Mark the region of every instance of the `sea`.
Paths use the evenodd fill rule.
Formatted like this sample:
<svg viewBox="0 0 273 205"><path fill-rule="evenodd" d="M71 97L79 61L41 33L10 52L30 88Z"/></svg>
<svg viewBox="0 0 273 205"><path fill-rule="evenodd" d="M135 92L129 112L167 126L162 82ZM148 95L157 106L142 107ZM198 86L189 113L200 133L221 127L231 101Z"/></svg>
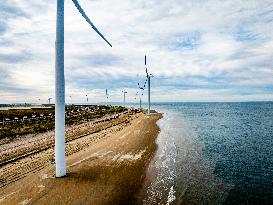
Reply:
<svg viewBox="0 0 273 205"><path fill-rule="evenodd" d="M143 188L142 204L148 205L153 204L165 205L192 204L201 205L205 204L212 205L216 204L247 205L257 204L262 205L273 204L273 102L221 102L211 103L153 103L151 108L159 112L163 113L163 116L157 123L160 128L160 132L157 138L157 142L158 148L147 170L145 182ZM137 104L128 104L127 107L137 107Z"/></svg>
<svg viewBox="0 0 273 205"><path fill-rule="evenodd" d="M158 125L161 130L157 139L158 149L147 171L149 177L146 181L144 189L146 194L143 198L143 204L244 204L273 204L273 102L240 102L224 103L160 103L152 104L152 108L163 114L163 118L158 121Z"/></svg>

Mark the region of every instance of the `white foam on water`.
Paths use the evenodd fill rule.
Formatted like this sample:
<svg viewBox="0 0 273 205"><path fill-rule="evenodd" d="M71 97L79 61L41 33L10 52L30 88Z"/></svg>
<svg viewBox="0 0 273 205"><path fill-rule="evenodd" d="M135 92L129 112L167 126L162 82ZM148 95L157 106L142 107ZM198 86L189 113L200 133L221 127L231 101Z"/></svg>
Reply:
<svg viewBox="0 0 273 205"><path fill-rule="evenodd" d="M190 199L197 204L221 204L225 197L226 191L226 184L214 174L214 164L203 156L202 149L205 146L198 139L198 135L196 132L185 119L184 114L175 108L167 108L168 110L163 110L163 118L157 122L161 131L157 138L158 149L154 158L149 166L147 176L153 176L147 180L147 186L144 191L146 195L143 200L143 204L165 204L178 204L185 203L185 200Z"/></svg>
<svg viewBox="0 0 273 205"><path fill-rule="evenodd" d="M175 189L174 191L173 185L170 189L168 196L167 202L166 205L170 205L176 198L174 194L175 194Z"/></svg>
<svg viewBox="0 0 273 205"><path fill-rule="evenodd" d="M175 144L174 137L168 130L170 129L170 123L169 125L170 117L165 112L163 118L158 121L158 124L161 130L157 139L158 149L154 159L147 170L152 172L155 170L156 174L157 174L150 184L147 189L147 196L143 199L143 204L166 204L168 200L168 194L171 189L173 194L171 199L175 197L174 194L175 192L173 187L175 182L176 176L175 169L175 165L177 154L176 149L177 149Z"/></svg>

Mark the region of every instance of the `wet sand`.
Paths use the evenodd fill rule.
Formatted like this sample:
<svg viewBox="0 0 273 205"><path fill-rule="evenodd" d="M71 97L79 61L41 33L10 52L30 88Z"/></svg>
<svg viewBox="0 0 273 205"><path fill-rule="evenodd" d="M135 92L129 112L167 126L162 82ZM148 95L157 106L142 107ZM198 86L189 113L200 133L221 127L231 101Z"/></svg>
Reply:
<svg viewBox="0 0 273 205"><path fill-rule="evenodd" d="M103 130L69 142L74 151L67 158L67 176L62 178L54 179L54 166L47 162L45 167L40 167L25 174L23 178L5 185L0 190L0 204L138 204L137 198L145 177L145 172L149 163L153 156L156 149L156 144L155 140L158 134L159 129L155 122L161 117L158 113L148 117L141 113L128 118L126 123L113 126ZM18 161L27 160L29 163L35 160L35 156L31 156ZM1 180L5 180L5 176L3 173L3 167L1 167ZM44 154L39 159L48 160L48 155ZM16 168L20 171L19 164ZM5 171L8 172L7 165ZM16 166L15 164L9 166ZM25 164L21 162L21 165Z"/></svg>

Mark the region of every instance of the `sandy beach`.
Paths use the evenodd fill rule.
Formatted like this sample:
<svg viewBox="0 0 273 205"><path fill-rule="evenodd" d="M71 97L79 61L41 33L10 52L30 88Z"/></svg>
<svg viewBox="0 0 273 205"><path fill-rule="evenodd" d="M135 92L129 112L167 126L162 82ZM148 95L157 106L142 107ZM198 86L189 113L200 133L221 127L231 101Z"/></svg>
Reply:
<svg viewBox="0 0 273 205"><path fill-rule="evenodd" d="M156 148L155 140L158 134L159 129L155 122L162 116L159 114L154 114L149 117L142 113L124 115L116 119L93 124L79 126L77 130L80 133L67 135L69 139L66 144L67 166L67 177L55 179L54 175L53 150L52 142L43 140L44 138L40 136L36 136L38 140L31 142L27 141L23 145L18 142L10 149L2 148L1 152L6 153L8 149L12 155L7 154L0 157L3 163L5 159L6 161L0 168L0 180L1 184L0 197L0 204L110 204L136 204L140 203L138 195L145 178L145 172L150 161L154 155ZM38 152L28 156L24 156L26 144L33 145ZM19 157L13 162L9 162L8 156Z"/></svg>

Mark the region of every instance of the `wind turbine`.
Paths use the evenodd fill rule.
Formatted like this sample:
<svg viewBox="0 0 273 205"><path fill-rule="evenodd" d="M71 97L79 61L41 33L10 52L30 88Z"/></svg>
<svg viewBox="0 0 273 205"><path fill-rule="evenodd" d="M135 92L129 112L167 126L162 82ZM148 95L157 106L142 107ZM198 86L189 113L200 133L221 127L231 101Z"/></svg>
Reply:
<svg viewBox="0 0 273 205"><path fill-rule="evenodd" d="M50 102L52 98L48 98L48 102L49 106L51 103Z"/></svg>
<svg viewBox="0 0 273 205"><path fill-rule="evenodd" d="M136 95L137 96L139 96L139 109L143 108L142 107L142 100L141 96L143 96L143 93L137 92ZM138 94L139 94L140 95L138 95ZM136 97L135 98L136 100Z"/></svg>
<svg viewBox="0 0 273 205"><path fill-rule="evenodd" d="M66 175L65 149L65 89L64 66L64 0L57 0L57 8L56 31L55 54L55 115L55 157L56 173L56 177L61 177ZM74 4L83 17L96 33L112 47L112 45L108 41L99 31L84 12L77 0L72 0Z"/></svg>
<svg viewBox="0 0 273 205"><path fill-rule="evenodd" d="M88 95L89 93L86 94L86 100L88 104Z"/></svg>
<svg viewBox="0 0 273 205"><path fill-rule="evenodd" d="M150 78L154 76L153 75L148 73L147 65L146 60L147 62L146 58L146 54L145 57L145 61L146 75L148 83L148 115L150 115ZM146 80L145 83L146 85Z"/></svg>
<svg viewBox="0 0 273 205"><path fill-rule="evenodd" d="M123 102L125 108L125 100L127 91L124 90L126 89L122 90L122 91L124 95L123 98L124 96Z"/></svg>
<svg viewBox="0 0 273 205"><path fill-rule="evenodd" d="M106 106L108 104L109 94L108 95L108 91L107 88L105 93L106 95Z"/></svg>
<svg viewBox="0 0 273 205"><path fill-rule="evenodd" d="M140 103L139 101L140 105L140 110L142 106L142 101L141 96L143 96L143 93L140 91L143 90L144 92L144 87L141 87L139 83L138 82L138 87L139 89L136 94L136 97L139 93L139 97ZM146 80L144 85L145 87L146 82Z"/></svg>

